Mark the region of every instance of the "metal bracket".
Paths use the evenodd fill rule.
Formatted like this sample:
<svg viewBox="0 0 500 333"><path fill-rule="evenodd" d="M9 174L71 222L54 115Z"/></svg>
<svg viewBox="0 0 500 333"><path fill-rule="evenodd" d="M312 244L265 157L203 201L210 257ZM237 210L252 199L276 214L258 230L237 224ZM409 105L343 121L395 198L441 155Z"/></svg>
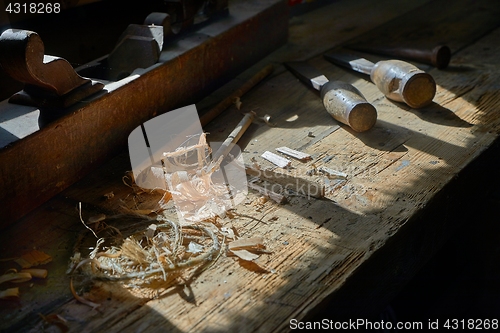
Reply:
<svg viewBox="0 0 500 333"><path fill-rule="evenodd" d="M24 90L15 94L8 100L11 103L50 108L66 108L103 89L104 85L78 75L70 64L65 59L44 54L44 45L40 37L36 32L17 29L7 29L0 37L0 64L7 74L19 81L25 83Z"/></svg>

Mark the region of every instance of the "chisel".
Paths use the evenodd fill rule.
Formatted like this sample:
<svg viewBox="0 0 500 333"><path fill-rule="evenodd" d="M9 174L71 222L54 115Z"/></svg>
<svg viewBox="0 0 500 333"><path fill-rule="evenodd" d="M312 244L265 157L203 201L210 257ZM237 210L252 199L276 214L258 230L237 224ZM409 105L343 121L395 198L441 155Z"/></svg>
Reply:
<svg viewBox="0 0 500 333"><path fill-rule="evenodd" d="M326 59L334 63L351 69L358 72L370 75L371 80L386 97L397 102L403 102L412 108L421 108L430 104L436 93L436 84L432 76L409 63L399 60L386 60L373 63L359 56L347 53L338 52L323 55Z"/></svg>
<svg viewBox="0 0 500 333"><path fill-rule="evenodd" d="M339 81L330 81L315 68L305 62L288 62L284 65L302 81L309 86L319 91L324 107L331 116L338 121L351 127L354 131L361 132L367 131L375 125L377 118L377 112L374 106L368 103L360 91L353 86L345 82Z"/></svg>
<svg viewBox="0 0 500 333"><path fill-rule="evenodd" d="M449 47L445 45L438 45L432 48L424 48L384 45L376 44L374 45L358 44L348 45L347 48L363 52L383 55L397 58L401 58L426 64L430 64L439 69L443 69L447 67L451 59L451 51Z"/></svg>

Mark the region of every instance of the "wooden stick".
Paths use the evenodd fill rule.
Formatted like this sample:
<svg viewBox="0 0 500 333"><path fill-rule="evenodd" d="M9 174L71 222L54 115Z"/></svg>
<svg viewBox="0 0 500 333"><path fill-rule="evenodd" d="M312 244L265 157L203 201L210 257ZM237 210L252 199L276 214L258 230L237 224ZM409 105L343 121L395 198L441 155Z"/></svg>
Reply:
<svg viewBox="0 0 500 333"><path fill-rule="evenodd" d="M323 198L325 194L325 186L312 180L288 173L282 173L276 170L268 169L259 170L249 165L245 164L245 170L248 175L260 178L262 180L266 180L275 183L279 187L292 190L300 194L308 197Z"/></svg>
<svg viewBox="0 0 500 333"><path fill-rule="evenodd" d="M280 147L275 149L281 153L295 158L301 161L305 161L310 160L312 159L311 155L286 147Z"/></svg>
<svg viewBox="0 0 500 333"><path fill-rule="evenodd" d="M221 156L225 157L232 147L241 137L246 130L252 122L255 117L255 112L248 112L244 117L238 124L221 146L213 155L212 161L217 161ZM279 204L283 204L287 202L286 197L282 195L266 189L257 185L252 183L248 183L249 187L256 190L262 194L270 198Z"/></svg>
<svg viewBox="0 0 500 333"><path fill-rule="evenodd" d="M260 156L263 158L281 168L286 168L291 165L291 161L288 159L280 156L268 151L266 151Z"/></svg>
<svg viewBox="0 0 500 333"><path fill-rule="evenodd" d="M202 126L206 125L231 105L232 105L237 98L242 96L263 79L270 74L273 70L273 65L269 64L257 73L250 79L246 82L237 90L223 100L219 103L213 108L204 114L200 117L200 121Z"/></svg>
<svg viewBox="0 0 500 333"><path fill-rule="evenodd" d="M233 144L234 144L239 140L246 130L250 125L255 117L255 112L248 112L229 135L216 152L213 154L212 161L216 161L222 156L226 156L231 149Z"/></svg>

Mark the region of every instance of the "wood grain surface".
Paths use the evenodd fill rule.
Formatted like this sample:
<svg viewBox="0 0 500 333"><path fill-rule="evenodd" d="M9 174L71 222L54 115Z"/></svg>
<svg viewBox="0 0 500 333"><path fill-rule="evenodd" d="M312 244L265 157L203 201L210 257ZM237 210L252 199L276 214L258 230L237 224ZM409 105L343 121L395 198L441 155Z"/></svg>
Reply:
<svg viewBox="0 0 500 333"><path fill-rule="evenodd" d="M366 78L335 66L323 59L322 52L410 10L399 1L381 1L369 14L361 9L371 7L370 1L340 2L291 20L289 43L262 62L278 62L292 56L305 59L318 68L330 79L343 80L355 85L377 109L379 118L374 128L366 133L356 133L335 121L324 109L317 92L306 87L282 67L241 98L241 111L255 111L258 116L270 115L275 126L255 121L238 141L245 161L253 161L264 168L273 166L261 157L263 152L285 146L312 155L312 160L303 162L293 159L288 173L315 178L326 185L325 199L317 199L285 192L289 202L281 206L271 200L262 200L259 193L250 189L245 201L238 205L233 215L221 221L225 226L233 226L242 237L262 237L269 252L250 263L223 254L212 266L191 283L157 290L157 294L145 295L136 289L117 283L96 282L79 285L78 292L101 306L93 309L73 299L68 289L69 277L64 274L76 240L86 230L79 220L78 203L82 202L83 218L103 213L110 216L109 222L121 226L137 223L137 217L129 214L131 210L158 210L159 193L136 193L122 182L130 167L127 152L123 152L2 233L0 246L5 257L14 257L34 247L54 256L47 281L21 287L21 301L0 309L3 320L0 326L8 330L39 331L44 324L36 314L56 313L67 319L70 331L92 332L99 331L115 332L156 331L187 332L265 332L288 331L291 318L300 320L312 315L327 301L335 303L336 298L375 256L392 243L398 243L397 250L377 262L392 263L379 274L384 277L395 277L400 266L408 276L415 272L419 256L438 246L438 236L430 242L425 236L446 234L449 224L419 224L415 217L469 164L494 142L500 132L498 79L500 72L497 62L499 30L497 29L456 53L446 70L430 70L438 86L433 105L418 110L390 101ZM222 141L242 117L234 106L206 126L209 141ZM227 95L261 67L261 62L199 105L208 107L217 103L217 96ZM382 297L392 286L387 284L372 288L369 275L363 300L367 301ZM306 173L323 167L346 173L348 179L330 179L320 173ZM163 213L175 219L175 211L171 206ZM314 42L305 37L312 31L318 31ZM347 301L334 307L351 309ZM330 34L323 29L333 24ZM125 216L110 217L121 213L129 213Z"/></svg>

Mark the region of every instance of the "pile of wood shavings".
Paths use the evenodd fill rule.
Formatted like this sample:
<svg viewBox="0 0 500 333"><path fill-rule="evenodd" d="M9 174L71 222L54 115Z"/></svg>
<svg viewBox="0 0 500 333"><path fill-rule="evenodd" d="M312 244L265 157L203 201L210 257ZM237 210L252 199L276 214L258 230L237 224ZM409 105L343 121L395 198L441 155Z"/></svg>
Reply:
<svg viewBox="0 0 500 333"><path fill-rule="evenodd" d="M221 156L215 160L210 160L209 155L211 150L206 140L206 133L202 133L199 138L198 143L194 145L186 147L179 147L173 152L163 153L163 162L166 182L180 216L188 222L197 222L209 219L218 216L223 217L228 209L232 208L234 201L234 196L238 195L233 187L232 189L229 184L224 184L213 182L213 175L219 171L225 156Z"/></svg>
<svg viewBox="0 0 500 333"><path fill-rule="evenodd" d="M209 226L201 225L186 225L182 227L167 219L160 219L163 224L152 224L145 231L134 234L126 238L120 246L111 246L105 250L101 247L105 240L101 238L97 241L96 246L87 259L80 260L79 254L73 257L74 270L80 271L93 278L116 281L121 280L135 280L135 284L150 283L150 279L167 281L172 274L185 280L189 278L188 270L191 274L195 270L206 267L210 263L217 258L220 252L220 243L215 233Z"/></svg>
<svg viewBox="0 0 500 333"><path fill-rule="evenodd" d="M203 132L197 144L187 147L180 147L174 152L163 154L163 168L165 179L169 186L168 199L162 198L162 203L173 198L178 212L188 223L181 226L178 222L173 222L159 214L156 221L151 219L142 221L146 225L154 221L145 231L135 233L112 246L104 246L106 240L98 237L94 229L87 226L82 219L80 205L80 218L85 227L91 231L98 240L94 249L84 260L78 251L72 259L70 273L79 272L93 280L124 281L130 286L137 286L143 288L156 289L162 281L162 289L175 285L186 284L216 261L222 251L220 246L230 239L228 255L233 255L248 261L256 260L261 253L268 253L261 238L240 242L229 228L218 228L216 224L209 221L226 215L234 200L232 191L228 188L228 184L220 184L212 182L212 175L219 170L223 156L211 162L208 157L210 150ZM81 302L95 308L100 305L87 300L76 293L71 279L71 290L75 298ZM114 234L122 235L118 229L106 225L99 230L116 229ZM102 224L102 216L98 220Z"/></svg>
<svg viewBox="0 0 500 333"><path fill-rule="evenodd" d="M45 279L49 272L45 269L31 267L49 263L52 259L52 257L43 252L37 250L33 250L20 256L22 257L3 259L0 261L14 261L22 267L21 271L18 272L16 268L12 268L0 276L0 284L7 283L21 283L30 281L34 278ZM18 287L17 287L0 290L0 299L18 299L20 295Z"/></svg>

